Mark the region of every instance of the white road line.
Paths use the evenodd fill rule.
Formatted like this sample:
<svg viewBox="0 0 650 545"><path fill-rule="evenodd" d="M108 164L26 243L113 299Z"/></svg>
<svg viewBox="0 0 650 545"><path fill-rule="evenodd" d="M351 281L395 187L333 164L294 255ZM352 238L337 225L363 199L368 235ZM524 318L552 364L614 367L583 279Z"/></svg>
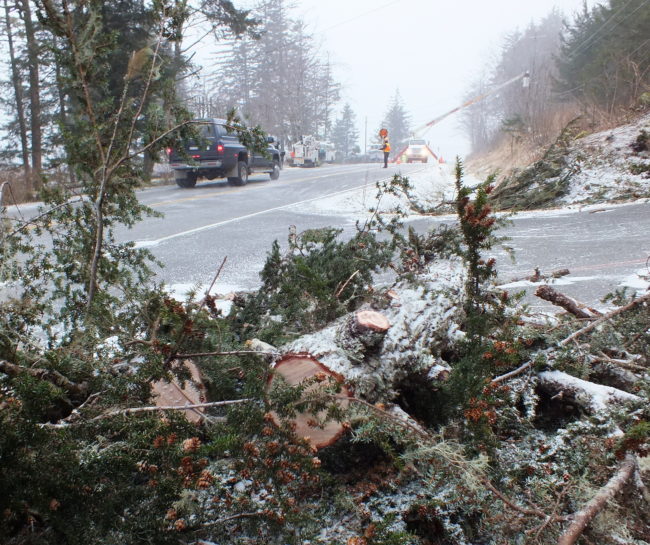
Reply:
<svg viewBox="0 0 650 545"><path fill-rule="evenodd" d="M222 221L166 236L159 239L138 241L135 242L136 247L152 247L171 240L201 232L261 215L280 210L285 210L299 205L359 190L368 186L368 183L355 187L304 200L291 203L280 206L267 209ZM376 181L384 181L393 177L391 177Z"/></svg>

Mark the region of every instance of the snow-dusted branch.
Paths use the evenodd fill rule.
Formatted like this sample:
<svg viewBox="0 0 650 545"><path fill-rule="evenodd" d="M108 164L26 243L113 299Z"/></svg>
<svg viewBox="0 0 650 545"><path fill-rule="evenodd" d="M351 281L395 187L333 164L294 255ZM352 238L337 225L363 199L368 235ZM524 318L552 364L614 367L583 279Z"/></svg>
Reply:
<svg viewBox="0 0 650 545"><path fill-rule="evenodd" d="M636 467L636 458L634 454L628 453L616 473L602 489L578 512L572 516L573 520L567 529L560 538L557 545L573 545L580 536L589 523L604 507L608 500L615 496L623 487L633 474Z"/></svg>
<svg viewBox="0 0 650 545"><path fill-rule="evenodd" d="M570 399L578 405L589 412L595 412L607 409L612 403L640 402L642 398L636 395L611 387L583 380L563 372L555 370L542 372L537 375L542 388L551 394Z"/></svg>
<svg viewBox="0 0 650 545"><path fill-rule="evenodd" d="M601 314L597 314L575 300L559 292L552 287L546 284L538 287L535 293L536 296L557 306L559 306L572 314L578 318L590 320L597 318Z"/></svg>

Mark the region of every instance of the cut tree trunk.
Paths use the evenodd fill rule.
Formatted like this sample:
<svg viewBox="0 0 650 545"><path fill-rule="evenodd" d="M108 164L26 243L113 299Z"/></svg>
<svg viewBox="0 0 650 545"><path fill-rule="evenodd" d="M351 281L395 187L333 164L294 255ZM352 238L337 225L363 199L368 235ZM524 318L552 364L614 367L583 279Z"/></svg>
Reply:
<svg viewBox="0 0 650 545"><path fill-rule="evenodd" d="M205 402L205 387L199 369L194 363L189 360L177 363L177 366L185 368L191 374L191 379L184 381L184 385L175 377L171 382L163 380L152 383L152 392L156 406L161 407L182 407L192 405L197 405ZM190 422L197 423L204 419L204 409L200 408L196 408L182 412Z"/></svg>
<svg viewBox="0 0 650 545"><path fill-rule="evenodd" d="M343 377L335 373L319 362L308 355L302 354L287 354L276 363L268 386L269 390L281 382L291 386L299 386L309 380L310 384L306 389L306 393L314 393L316 389L328 383L328 379L338 383L343 383ZM305 411L297 414L293 421L295 425L294 433L299 437L307 439L317 448L322 448L330 445L336 441L345 431L342 423L335 420L325 420L325 410L316 415L311 411ZM342 384L341 391L333 398L342 410L347 408L351 394L350 389ZM274 418L279 424L279 416L274 413Z"/></svg>
<svg viewBox="0 0 650 545"><path fill-rule="evenodd" d="M402 386L411 377L428 377L434 390L447 374L438 372L441 367L448 368L440 356L462 337L460 326L463 320L465 269L461 261L450 260L433 264L431 270L420 278L417 284L402 282L393 287L376 306L341 318L321 331L304 336L279 349L284 354L308 354L334 373L341 375L359 398L371 402L389 403L400 397ZM429 375L434 368L438 371Z"/></svg>
<svg viewBox="0 0 650 545"><path fill-rule="evenodd" d="M431 270L420 278L417 284L403 282L386 291L383 298L377 297L375 307L362 309L341 318L322 330L302 337L281 348L282 355L275 367L275 381L281 376L290 384L295 385L320 373L341 381L344 388L340 401L347 407L346 398L351 391L357 399L371 404L380 403L387 406L410 395L404 389L415 381L435 391L448 376L449 368L441 358L441 354L462 337L459 324L463 322L465 267L459 259L434 263ZM332 444L342 432L342 424L336 423L324 430L312 425L318 419L309 413L296 418L297 435L309 437L317 447Z"/></svg>

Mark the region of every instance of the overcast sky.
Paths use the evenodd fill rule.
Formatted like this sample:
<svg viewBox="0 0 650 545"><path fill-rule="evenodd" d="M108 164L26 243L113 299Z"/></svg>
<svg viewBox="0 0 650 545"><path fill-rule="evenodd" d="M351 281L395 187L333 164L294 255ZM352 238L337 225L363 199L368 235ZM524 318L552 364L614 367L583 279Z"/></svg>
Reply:
<svg viewBox="0 0 650 545"><path fill-rule="evenodd" d="M302 0L295 3L295 13L305 21L324 52L329 52L337 79L344 85L342 103L349 102L359 121L360 141L362 149L364 144L364 121L367 117L368 141L378 127L396 89L400 92L414 128L431 120L460 104L469 84L494 57L505 35L545 16L556 6L564 14L571 15L582 6L582 0ZM425 134L434 150L448 156L465 155L470 149L458 126L458 116L452 116ZM589 7L598 2L588 0Z"/></svg>

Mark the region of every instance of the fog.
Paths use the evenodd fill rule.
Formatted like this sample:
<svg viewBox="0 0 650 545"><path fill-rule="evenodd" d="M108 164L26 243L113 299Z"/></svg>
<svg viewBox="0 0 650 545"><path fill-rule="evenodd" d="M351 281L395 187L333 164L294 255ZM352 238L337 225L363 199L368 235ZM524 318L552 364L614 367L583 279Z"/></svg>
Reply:
<svg viewBox="0 0 650 545"><path fill-rule="evenodd" d="M322 45L322 52L329 52L336 78L343 84L342 103L349 102L357 116L362 149L367 126L368 141L379 125L397 88L411 119L412 128L422 125L460 104L470 82L489 66L506 35L544 17L555 7L569 17L583 6L583 0L494 0L490 2L479 0L459 0L444 3L436 0L394 0L386 2L366 0L304 0L296 3L296 11ZM445 156L465 155L469 150L467 142L458 127L458 116L454 114L425 134L434 150ZM586 5L596 4L591 0Z"/></svg>

